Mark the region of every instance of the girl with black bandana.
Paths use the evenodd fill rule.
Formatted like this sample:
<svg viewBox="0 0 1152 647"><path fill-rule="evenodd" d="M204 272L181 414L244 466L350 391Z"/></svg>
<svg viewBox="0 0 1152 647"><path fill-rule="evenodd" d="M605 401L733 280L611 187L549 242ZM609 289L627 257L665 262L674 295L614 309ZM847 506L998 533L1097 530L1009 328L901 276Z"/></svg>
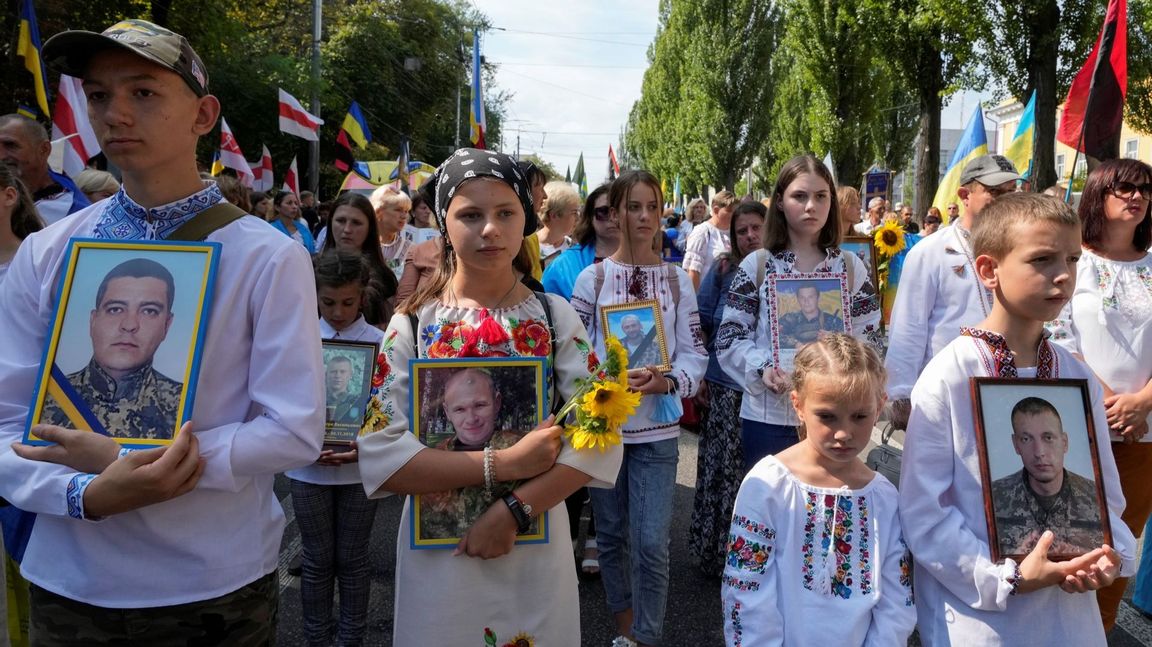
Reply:
<svg viewBox="0 0 1152 647"><path fill-rule="evenodd" d="M453 551L412 548L412 502L407 502L401 521L397 549L394 645L504 644L521 640L528 644L555 645L581 644L576 574L572 566L564 498L582 486L611 487L619 469L621 449L576 452L550 418L511 447L487 452L453 452L427 447L410 431L408 359L429 358L532 356L549 358L553 387L549 402L564 402L596 363L584 328L569 303L557 297L535 294L519 281L512 262L537 224L529 187L515 161L506 155L474 149L457 150L437 171L434 207L446 249L432 278L403 303L387 330L382 348L387 364L377 398L385 419L378 432L365 436L359 444L362 481L369 495L426 494L486 485L485 453L489 453L488 479L497 482L519 481L511 499L493 501L471 525ZM533 521L547 510L546 542L515 544L520 521ZM448 612L440 621L429 620L432 609Z"/></svg>

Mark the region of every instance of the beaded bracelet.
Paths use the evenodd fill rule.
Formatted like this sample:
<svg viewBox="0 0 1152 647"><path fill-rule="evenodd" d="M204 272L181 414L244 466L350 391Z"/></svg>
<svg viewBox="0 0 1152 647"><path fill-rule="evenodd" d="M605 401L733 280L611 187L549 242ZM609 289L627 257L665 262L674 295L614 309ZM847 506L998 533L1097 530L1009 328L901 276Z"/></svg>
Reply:
<svg viewBox="0 0 1152 647"><path fill-rule="evenodd" d="M486 495L491 499L493 484L493 449L489 446L484 447L483 464Z"/></svg>
<svg viewBox="0 0 1152 647"><path fill-rule="evenodd" d="M1013 568L1013 572L1006 580L1010 587L1009 595L1012 596L1017 594L1018 589L1022 576L1020 567L1018 563L1014 563Z"/></svg>

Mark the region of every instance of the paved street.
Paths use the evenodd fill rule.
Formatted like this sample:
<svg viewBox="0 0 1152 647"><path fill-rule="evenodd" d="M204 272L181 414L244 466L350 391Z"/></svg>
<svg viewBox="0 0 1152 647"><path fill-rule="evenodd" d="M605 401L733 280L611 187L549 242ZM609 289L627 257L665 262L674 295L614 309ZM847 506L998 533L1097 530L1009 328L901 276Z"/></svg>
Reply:
<svg viewBox="0 0 1152 647"><path fill-rule="evenodd" d="M665 628L666 644L670 646L718 646L723 644L718 581L701 576L689 557L687 538L694 493L697 437L691 433L684 433L681 438L671 550L673 564ZM390 645L395 544L401 501L391 498L381 503L370 547L373 586L367 646L382 647ZM285 484L279 481L277 490L285 504L289 522L282 549L280 575L281 586L279 644L288 647L304 644L300 622L299 580L286 574L289 555L299 549L299 540ZM608 647L614 634L611 620L605 608L603 592L599 580L580 583L580 598L583 638L582 645L592 647ZM1125 602L1121 607L1118 626L1109 639L1109 647L1152 646L1152 623ZM453 622L451 608L429 611L428 622Z"/></svg>

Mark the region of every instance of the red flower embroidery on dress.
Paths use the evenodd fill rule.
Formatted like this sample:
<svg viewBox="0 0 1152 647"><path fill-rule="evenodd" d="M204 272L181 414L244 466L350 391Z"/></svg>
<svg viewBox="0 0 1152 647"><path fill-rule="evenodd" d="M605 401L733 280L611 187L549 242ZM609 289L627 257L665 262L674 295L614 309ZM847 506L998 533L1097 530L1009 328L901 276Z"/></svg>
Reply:
<svg viewBox="0 0 1152 647"><path fill-rule="evenodd" d="M546 326L535 320L523 320L512 329L513 350L522 355L542 357L550 355L551 351L551 343L550 334Z"/></svg>
<svg viewBox="0 0 1152 647"><path fill-rule="evenodd" d="M376 369L372 379L372 387L377 389L381 387L390 373L390 366L387 361L385 355L382 353L376 357Z"/></svg>
<svg viewBox="0 0 1152 647"><path fill-rule="evenodd" d="M428 348L427 353L428 358L456 358L466 339L470 338L474 331L468 323L461 321L443 324L435 340Z"/></svg>

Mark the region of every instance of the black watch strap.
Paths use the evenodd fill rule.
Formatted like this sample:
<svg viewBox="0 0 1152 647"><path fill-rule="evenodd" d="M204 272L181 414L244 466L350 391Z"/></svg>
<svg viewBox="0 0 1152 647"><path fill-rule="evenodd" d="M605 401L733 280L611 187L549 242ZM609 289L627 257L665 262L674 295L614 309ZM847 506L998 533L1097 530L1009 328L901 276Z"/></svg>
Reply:
<svg viewBox="0 0 1152 647"><path fill-rule="evenodd" d="M517 524L517 534L525 534L530 530L532 522L531 513L531 509L525 504L513 493L508 493L503 498L504 503L506 504L513 516Z"/></svg>

